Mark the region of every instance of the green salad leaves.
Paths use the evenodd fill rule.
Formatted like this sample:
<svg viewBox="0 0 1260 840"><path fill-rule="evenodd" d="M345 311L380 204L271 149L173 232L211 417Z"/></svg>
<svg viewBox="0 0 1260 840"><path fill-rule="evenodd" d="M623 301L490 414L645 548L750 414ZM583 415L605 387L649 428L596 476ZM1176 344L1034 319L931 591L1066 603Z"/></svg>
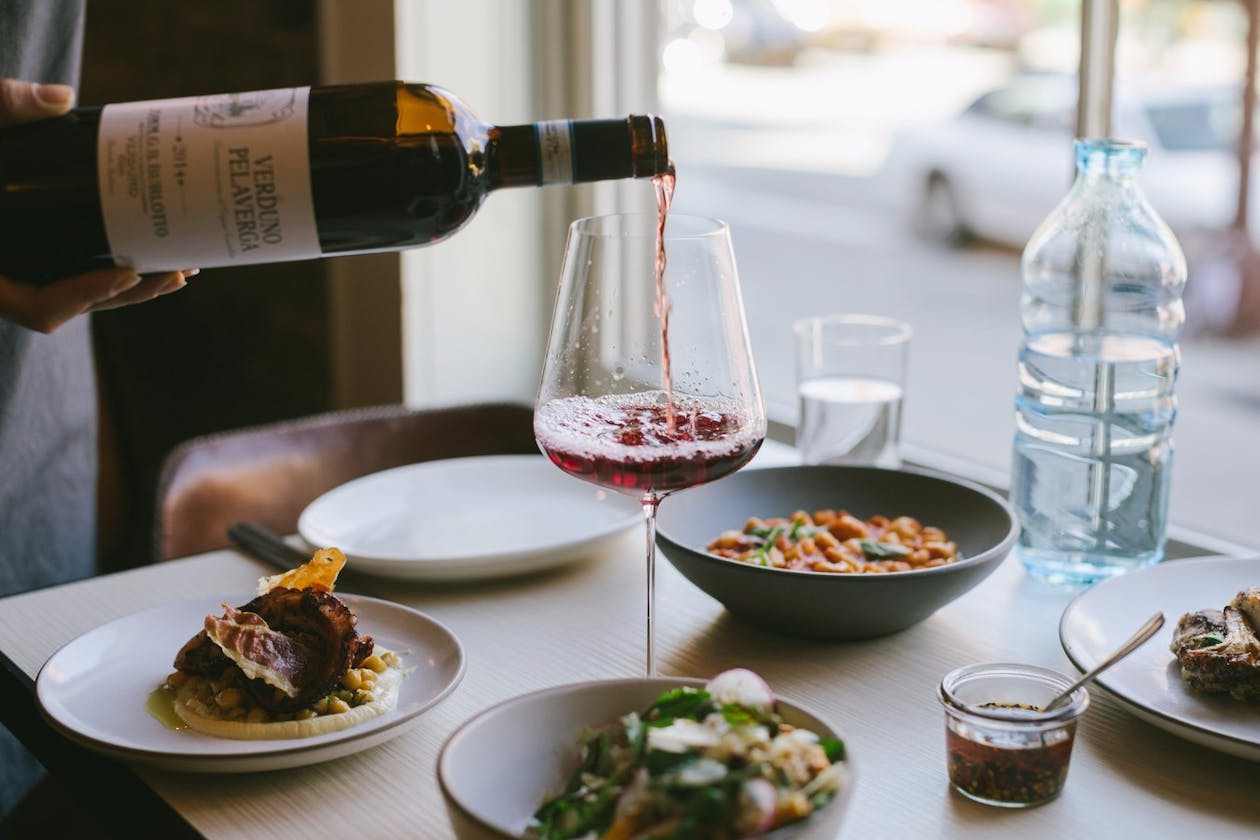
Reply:
<svg viewBox="0 0 1260 840"><path fill-rule="evenodd" d="M844 783L844 744L784 724L770 703L684 686L664 692L648 709L623 715L614 725L582 733L581 759L562 792L546 801L535 813L530 835L545 840L564 840L592 835L613 838L734 838L760 833L809 815L832 799Z"/></svg>

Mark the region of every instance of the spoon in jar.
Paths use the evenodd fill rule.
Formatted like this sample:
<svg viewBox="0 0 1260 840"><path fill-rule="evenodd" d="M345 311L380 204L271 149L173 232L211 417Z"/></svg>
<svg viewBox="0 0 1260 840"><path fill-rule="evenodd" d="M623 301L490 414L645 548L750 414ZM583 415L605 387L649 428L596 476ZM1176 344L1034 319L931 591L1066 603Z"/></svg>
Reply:
<svg viewBox="0 0 1260 840"><path fill-rule="evenodd" d="M1067 701L1073 692L1131 653L1143 644L1163 626L1165 619L1162 612L1157 612L1129 639L1111 655L1086 673L1082 677L1043 707L1042 712L1052 711Z"/></svg>

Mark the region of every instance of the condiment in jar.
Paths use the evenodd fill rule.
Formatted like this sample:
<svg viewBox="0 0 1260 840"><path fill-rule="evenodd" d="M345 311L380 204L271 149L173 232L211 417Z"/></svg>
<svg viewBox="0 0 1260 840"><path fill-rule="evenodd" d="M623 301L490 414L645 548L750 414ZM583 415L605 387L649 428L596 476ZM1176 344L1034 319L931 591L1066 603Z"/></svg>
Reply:
<svg viewBox="0 0 1260 840"><path fill-rule="evenodd" d="M1046 802L1060 794L1066 779L1078 718L1088 704L1088 693L1082 688L1073 693L1070 703L1047 714L1041 706L1071 685L1071 680L1055 672L1026 665L999 663L964 667L946 675L939 690L946 712L946 746L949 781L959 792L980 802L1007 807L1026 807Z"/></svg>

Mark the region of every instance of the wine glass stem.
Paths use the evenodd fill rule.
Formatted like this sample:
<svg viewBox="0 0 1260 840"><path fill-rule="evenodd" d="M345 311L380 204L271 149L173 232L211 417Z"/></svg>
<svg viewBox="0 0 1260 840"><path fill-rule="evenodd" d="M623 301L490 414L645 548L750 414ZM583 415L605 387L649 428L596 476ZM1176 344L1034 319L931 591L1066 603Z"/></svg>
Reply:
<svg viewBox="0 0 1260 840"><path fill-rule="evenodd" d="M655 650L655 628L654 624L655 606L655 550L656 514L660 498L652 493L643 497L641 502L645 521L646 541L646 588L646 676L656 677Z"/></svg>

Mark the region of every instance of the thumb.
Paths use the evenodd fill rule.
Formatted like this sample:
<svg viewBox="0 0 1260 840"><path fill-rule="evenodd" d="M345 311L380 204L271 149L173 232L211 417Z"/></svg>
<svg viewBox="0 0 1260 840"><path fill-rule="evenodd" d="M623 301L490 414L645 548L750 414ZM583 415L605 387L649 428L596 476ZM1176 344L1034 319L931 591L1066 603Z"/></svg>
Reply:
<svg viewBox="0 0 1260 840"><path fill-rule="evenodd" d="M74 104L75 94L71 86L59 84L42 84L7 78L0 80L0 126L52 117L66 113Z"/></svg>

